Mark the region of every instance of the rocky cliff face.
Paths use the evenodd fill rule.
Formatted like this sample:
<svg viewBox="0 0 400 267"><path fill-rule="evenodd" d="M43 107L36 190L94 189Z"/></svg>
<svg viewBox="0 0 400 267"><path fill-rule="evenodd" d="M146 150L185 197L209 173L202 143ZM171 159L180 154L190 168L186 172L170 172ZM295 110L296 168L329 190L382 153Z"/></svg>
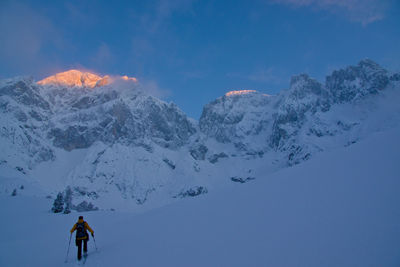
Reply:
<svg viewBox="0 0 400 267"><path fill-rule="evenodd" d="M54 159L54 152L50 143L46 141L45 132L48 128L47 121L51 118L52 114L51 106L41 94L39 86L33 83L33 80L29 78L19 78L12 80L11 79L2 81L0 87L0 110L1 114L0 127L0 133L2 153L2 160L3 164L11 164L13 167L25 172L24 169L31 169L35 163ZM20 163L21 158L24 164Z"/></svg>
<svg viewBox="0 0 400 267"><path fill-rule="evenodd" d="M23 139L22 135L29 139L35 134L42 139L39 143L51 144L55 147L70 151L75 149L88 148L94 143L99 141L111 145L115 143L136 144L145 139L150 139L163 147L178 148L187 142L191 135L196 134L196 127L176 105L163 102L138 90L134 84L130 89L121 89L105 86L92 90L88 86L83 88L59 86L58 80L51 84L47 83L44 87L39 86L43 82L34 83L32 79L19 78L4 81L0 90L2 112L18 123L18 128L26 134L20 135L18 139ZM13 126L4 124L3 129L8 127L10 132L19 131Z"/></svg>
<svg viewBox="0 0 400 267"><path fill-rule="evenodd" d="M25 177L35 178L45 187L49 181L55 180L51 190L68 191L76 207L83 201L105 208L136 206L164 203L174 199L207 193L213 186L234 181L247 182L256 178L258 171L263 173L303 162L317 153L340 146L347 146L381 129L395 125L399 122L400 110L398 103L400 87L400 74L391 73L369 60L363 60L357 65L333 72L323 84L305 74L295 76L290 80L290 88L274 96L267 95L254 91L232 91L206 105L198 123L190 119L172 103L166 103L141 91L136 80L121 78L128 83L121 87L112 83L98 83L105 78L79 73L64 83L59 83L65 75L58 75L37 83L28 78L17 78L0 81L0 148L3 152L0 157L0 170L11 169Z"/></svg>
<svg viewBox="0 0 400 267"><path fill-rule="evenodd" d="M281 152L284 160L290 165L299 163L310 158L313 154L333 146L326 139L336 140L336 145L343 145L353 142L354 137L365 119L365 114L372 112L373 106L363 107L363 102L368 101L384 91L397 86L398 74L389 74L389 72L370 60L363 60L358 65L335 71L326 78L325 85L304 74L292 77L289 88L275 96L268 96L255 92L249 92L245 94L232 94L224 96L205 106L199 122L199 128L207 136L213 138L222 143L231 143L244 150L257 150L266 153L270 151ZM342 114L347 111L352 114Z"/></svg>
<svg viewBox="0 0 400 267"><path fill-rule="evenodd" d="M259 135L264 131L268 131L274 104L276 104L276 97L267 95L252 91L242 93L239 91L233 91L205 106L199 122L200 129L206 136L214 138L218 141L224 143L236 143L247 142L252 138Z"/></svg>
<svg viewBox="0 0 400 267"><path fill-rule="evenodd" d="M122 93L107 87L103 87L97 90L69 100L68 106L64 110L53 117L52 123L53 127L48 133L48 138L50 138L55 146L70 151L77 148L88 148L95 142L100 141L108 144L121 143L130 144L142 142L143 139L147 138L164 147L178 148L187 142L190 136L196 132L195 127L181 111L172 103L168 104L145 94L139 91L127 92Z"/></svg>

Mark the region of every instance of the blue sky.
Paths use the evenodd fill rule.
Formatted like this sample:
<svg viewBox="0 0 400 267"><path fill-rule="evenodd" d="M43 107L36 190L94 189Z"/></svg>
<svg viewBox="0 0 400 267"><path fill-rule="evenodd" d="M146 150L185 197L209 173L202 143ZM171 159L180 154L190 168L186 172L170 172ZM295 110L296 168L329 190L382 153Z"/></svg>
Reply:
<svg viewBox="0 0 400 267"><path fill-rule="evenodd" d="M1 0L0 8L0 78L31 74L37 80L57 72L75 68L94 71L99 74L126 75L136 77L161 99L174 102L190 116L198 119L204 105L231 90L252 89L274 94L289 86L290 76L305 72L321 81L334 69L357 63L360 59L369 58L394 71L400 71L400 2L395 0L300 0L210 1L204 0L150 1L94 1L90 0L50 1L13 1Z"/></svg>

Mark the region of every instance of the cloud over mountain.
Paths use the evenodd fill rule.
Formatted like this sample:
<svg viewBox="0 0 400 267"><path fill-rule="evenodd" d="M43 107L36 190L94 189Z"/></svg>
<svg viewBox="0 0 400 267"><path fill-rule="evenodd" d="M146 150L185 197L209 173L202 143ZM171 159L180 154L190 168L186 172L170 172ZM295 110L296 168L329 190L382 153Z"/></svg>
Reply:
<svg viewBox="0 0 400 267"><path fill-rule="evenodd" d="M391 2L387 0L320 0L271 0L271 2L280 4L284 4L289 5L293 7L313 7L321 10L325 10L337 14L343 14L349 19L353 21L361 23L365 25L372 23L376 21L384 19L385 15L387 9Z"/></svg>

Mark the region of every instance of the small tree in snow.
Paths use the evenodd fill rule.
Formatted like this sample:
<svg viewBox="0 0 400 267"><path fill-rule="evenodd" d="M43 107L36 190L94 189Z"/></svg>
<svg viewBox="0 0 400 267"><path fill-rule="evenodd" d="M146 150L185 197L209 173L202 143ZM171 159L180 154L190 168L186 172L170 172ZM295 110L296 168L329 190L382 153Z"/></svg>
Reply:
<svg viewBox="0 0 400 267"><path fill-rule="evenodd" d="M71 206L67 205L66 206L63 213L65 214L69 214L71 212L70 207Z"/></svg>
<svg viewBox="0 0 400 267"><path fill-rule="evenodd" d="M64 201L63 196L61 192L59 192L55 200L54 201L53 205L52 210L54 213L58 213L63 211Z"/></svg>
<svg viewBox="0 0 400 267"><path fill-rule="evenodd" d="M72 195L72 191L70 187L68 186L65 191L65 195L64 199L65 205L64 214L67 214L71 212Z"/></svg>
<svg viewBox="0 0 400 267"><path fill-rule="evenodd" d="M12 196L16 196L17 195L17 191L18 190L14 189L11 195Z"/></svg>

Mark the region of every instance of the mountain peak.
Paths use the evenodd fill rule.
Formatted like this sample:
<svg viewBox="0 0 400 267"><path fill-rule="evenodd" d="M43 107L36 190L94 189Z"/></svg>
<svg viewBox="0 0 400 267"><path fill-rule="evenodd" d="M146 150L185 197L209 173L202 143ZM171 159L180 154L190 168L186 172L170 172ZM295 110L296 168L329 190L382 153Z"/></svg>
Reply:
<svg viewBox="0 0 400 267"><path fill-rule="evenodd" d="M250 94L258 92L254 90L234 90L236 91L231 91L226 93L225 96L230 97L228 96L243 95Z"/></svg>
<svg viewBox="0 0 400 267"><path fill-rule="evenodd" d="M382 69L380 65L373 61L373 60L367 58L362 60L358 63L358 65L359 67L375 69Z"/></svg>
<svg viewBox="0 0 400 267"><path fill-rule="evenodd" d="M42 80L37 82L40 85L57 85L73 87L86 87L93 88L97 86L105 85L109 83L109 76L102 77L92 73L88 72L84 72L77 70L74 69L58 73L54 75L48 77Z"/></svg>

